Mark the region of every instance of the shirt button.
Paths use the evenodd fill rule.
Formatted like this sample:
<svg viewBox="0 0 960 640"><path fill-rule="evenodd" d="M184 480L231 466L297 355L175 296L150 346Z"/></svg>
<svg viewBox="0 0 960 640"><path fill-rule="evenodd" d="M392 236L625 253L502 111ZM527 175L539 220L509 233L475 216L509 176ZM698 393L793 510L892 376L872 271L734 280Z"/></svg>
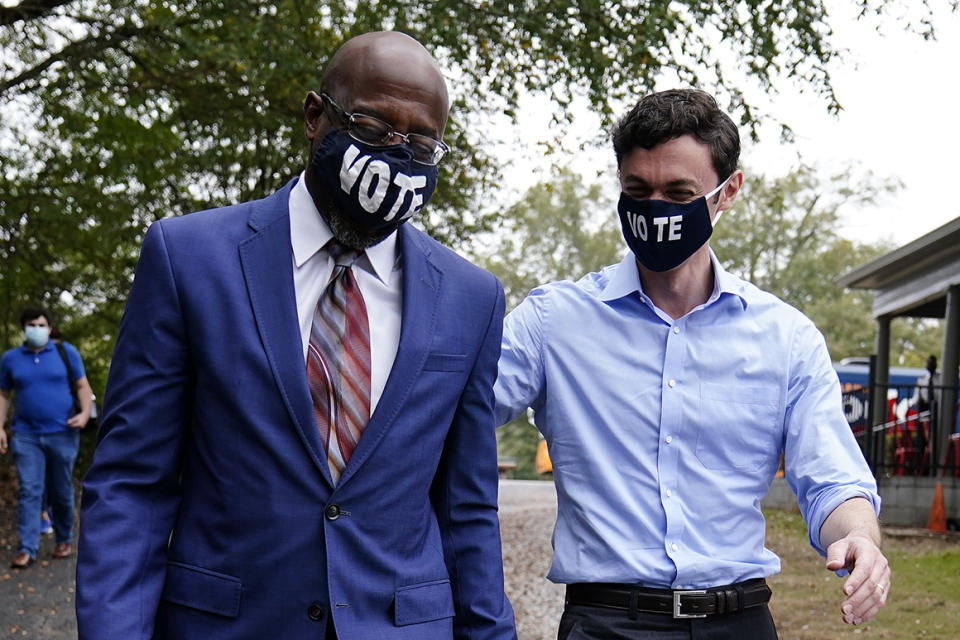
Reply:
<svg viewBox="0 0 960 640"><path fill-rule="evenodd" d="M680 333L680 329L678 326L674 326L673 328L673 332L674 334L678 334Z"/></svg>
<svg viewBox="0 0 960 640"><path fill-rule="evenodd" d="M338 505L332 504L327 506L324 512L325 517L329 520L333 521L339 518L341 511Z"/></svg>
<svg viewBox="0 0 960 640"><path fill-rule="evenodd" d="M668 498L672 497L672 491L668 489L667 491L666 489L666 495Z"/></svg>
<svg viewBox="0 0 960 640"><path fill-rule="evenodd" d="M674 544L671 545L671 550L673 551L677 551L678 549L678 545L674 543Z"/></svg>
<svg viewBox="0 0 960 640"><path fill-rule="evenodd" d="M322 620L324 616L324 610L323 606L318 603L312 603L308 608L307 612L309 619L316 622Z"/></svg>
<svg viewBox="0 0 960 640"><path fill-rule="evenodd" d="M666 443L668 443L668 444L672 442L672 437L671 435L667 435L665 438Z"/></svg>
<svg viewBox="0 0 960 640"><path fill-rule="evenodd" d="M674 379L670 379L672 380L669 380L668 385L669 387L673 388L676 386L676 382Z"/></svg>

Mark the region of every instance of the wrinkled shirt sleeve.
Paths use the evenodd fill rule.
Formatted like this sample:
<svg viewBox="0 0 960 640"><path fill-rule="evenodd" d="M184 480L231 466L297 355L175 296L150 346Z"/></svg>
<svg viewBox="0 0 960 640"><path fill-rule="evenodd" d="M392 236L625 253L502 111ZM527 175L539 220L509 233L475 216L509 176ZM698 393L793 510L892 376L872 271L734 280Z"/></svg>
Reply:
<svg viewBox="0 0 960 640"><path fill-rule="evenodd" d="M797 497L800 510L808 526L810 545L822 555L826 553L820 542L820 530L825 520L835 508L850 498L863 497L871 502L877 515L881 508L876 484L843 413L839 379L831 363L823 335L808 321L798 322L791 350L785 419L784 450L786 477Z"/></svg>
<svg viewBox="0 0 960 640"><path fill-rule="evenodd" d="M496 424L502 425L516 418L528 407L538 405L544 388L544 372L542 346L544 291L536 289L505 317L498 375L494 390L496 401L495 412Z"/></svg>

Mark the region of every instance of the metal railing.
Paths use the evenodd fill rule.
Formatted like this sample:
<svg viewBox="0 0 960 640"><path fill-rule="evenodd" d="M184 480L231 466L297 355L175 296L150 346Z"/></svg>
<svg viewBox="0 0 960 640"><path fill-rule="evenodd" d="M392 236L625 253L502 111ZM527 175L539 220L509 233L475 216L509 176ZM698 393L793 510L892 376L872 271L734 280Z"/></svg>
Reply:
<svg viewBox="0 0 960 640"><path fill-rule="evenodd" d="M958 388L929 384L921 386L896 383L877 383L872 376L867 386L857 387L848 385L843 394L845 412L863 453L875 476L960 476L960 425L958 421ZM940 413L946 408L952 418L947 437L943 437L944 424ZM877 393L886 398L886 405L870 401ZM885 407L885 415L875 415L879 406Z"/></svg>

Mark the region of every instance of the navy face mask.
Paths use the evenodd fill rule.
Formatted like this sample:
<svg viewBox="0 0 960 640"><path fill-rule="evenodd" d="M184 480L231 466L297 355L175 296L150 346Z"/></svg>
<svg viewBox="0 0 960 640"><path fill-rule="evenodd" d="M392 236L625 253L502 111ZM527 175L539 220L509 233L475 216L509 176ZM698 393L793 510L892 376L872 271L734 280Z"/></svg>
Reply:
<svg viewBox="0 0 960 640"><path fill-rule="evenodd" d="M729 177L711 192L688 203L675 203L667 201L650 199L638 200L622 192L618 205L618 212L624 237L629 247L643 266L655 272L662 272L676 268L697 251L711 237L713 228L706 200L714 195L729 181Z"/></svg>
<svg viewBox="0 0 960 640"><path fill-rule="evenodd" d="M404 221L422 208L432 195L437 185L438 169L436 165L428 165L414 161L412 153L404 144L376 147L357 141L341 130L334 129L327 133L315 151L311 160L310 169L317 180L322 184L341 212L358 227L374 235L399 227Z"/></svg>

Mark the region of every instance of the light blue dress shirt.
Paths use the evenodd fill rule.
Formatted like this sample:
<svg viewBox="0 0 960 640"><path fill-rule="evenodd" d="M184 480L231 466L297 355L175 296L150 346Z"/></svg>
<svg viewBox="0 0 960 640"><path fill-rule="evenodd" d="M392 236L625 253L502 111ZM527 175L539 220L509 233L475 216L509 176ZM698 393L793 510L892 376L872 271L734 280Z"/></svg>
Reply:
<svg viewBox="0 0 960 640"><path fill-rule="evenodd" d="M707 301L676 321L659 309L643 293L633 255L577 282L563 281L537 288L506 318L496 391L498 425L515 418L530 405L549 447L558 497L558 516L553 536L554 560L547 578L557 583L614 582L665 588L704 588L768 576L780 571L779 557L764 547L765 523L759 506L777 471L781 451L785 456L786 475L808 525L811 545L823 554L818 532L825 519L842 501L859 496L870 500L879 514L880 501L873 478L844 417L839 383L821 334L805 315L771 295L724 271L711 251L715 275L714 291Z"/></svg>

